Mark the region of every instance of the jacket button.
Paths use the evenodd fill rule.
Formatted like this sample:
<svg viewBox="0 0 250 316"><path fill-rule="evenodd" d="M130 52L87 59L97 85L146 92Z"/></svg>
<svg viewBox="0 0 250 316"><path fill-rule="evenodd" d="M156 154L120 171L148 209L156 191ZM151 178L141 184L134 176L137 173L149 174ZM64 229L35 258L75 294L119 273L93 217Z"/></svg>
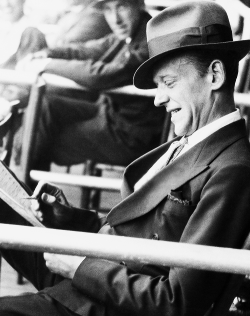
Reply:
<svg viewBox="0 0 250 316"><path fill-rule="evenodd" d="M121 261L120 264L124 266L126 266L128 265L124 262L126 261Z"/></svg>
<svg viewBox="0 0 250 316"><path fill-rule="evenodd" d="M159 235L156 233L154 233L152 237L153 240L159 240Z"/></svg>

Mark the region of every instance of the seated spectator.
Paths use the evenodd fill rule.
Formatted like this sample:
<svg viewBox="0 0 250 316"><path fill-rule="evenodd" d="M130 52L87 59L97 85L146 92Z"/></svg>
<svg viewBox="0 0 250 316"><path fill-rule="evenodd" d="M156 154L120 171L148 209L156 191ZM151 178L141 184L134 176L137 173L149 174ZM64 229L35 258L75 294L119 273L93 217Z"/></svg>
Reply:
<svg viewBox="0 0 250 316"><path fill-rule="evenodd" d="M72 6L69 12L66 13L57 23L56 32L47 38L47 42L49 47L53 47L64 46L71 44L77 44L82 43L88 40L100 38L111 32L111 31L101 11L96 9L93 5L94 0L72 0Z"/></svg>
<svg viewBox="0 0 250 316"><path fill-rule="evenodd" d="M29 53L35 52L47 47L44 35L36 28L31 26L29 19L24 15L24 10L25 0L0 0L0 39L2 46L0 53L0 67L7 69L14 69L18 61L25 57Z"/></svg>
<svg viewBox="0 0 250 316"><path fill-rule="evenodd" d="M5 69L15 69L17 63L30 53L33 53L45 48L47 46L44 34L35 27L31 26L29 19L24 14L24 10L25 0L0 0L0 41L2 45L0 52L0 68ZM24 106L26 104L29 93L29 89L25 88L21 88L13 85L0 85L0 92L1 96L11 101L15 99L21 99Z"/></svg>
<svg viewBox="0 0 250 316"><path fill-rule="evenodd" d="M32 27L31 17L28 18L24 13L25 0L4 0L0 2L1 19L0 28L0 41L6 43L0 53L0 67L7 69L15 69L18 62L22 60L31 53L39 51L47 46L47 40L42 32L35 27ZM103 37L105 35L111 32L102 13L98 10L94 8L92 4L93 0L82 0L74 2L74 8L78 3L77 12L73 12L59 22L58 28L60 31L54 39L53 46L60 46L73 42L75 43L79 41L83 42L87 40ZM13 100L13 98L21 98L24 107L27 103L28 92L24 101L22 96L16 94L20 89L15 86L9 86L1 93L9 100Z"/></svg>
<svg viewBox="0 0 250 316"><path fill-rule="evenodd" d="M91 90L82 94L80 98L74 98L74 92L70 95L48 95L43 105L36 146L34 150L34 168L48 170L51 162L61 165L69 165L81 163L87 159L91 159L101 162L125 165L159 144L160 135L164 118L164 110L152 106L153 100L136 96L99 94L98 90L106 89L131 84L134 71L148 56L148 52L146 40L146 24L150 17L144 9L144 5L141 0L109 0L100 6L109 25L113 32L101 39L89 41L77 48L70 47L66 48L49 49L47 53L48 59L35 59L28 63L27 69L41 71L66 77L86 87Z"/></svg>

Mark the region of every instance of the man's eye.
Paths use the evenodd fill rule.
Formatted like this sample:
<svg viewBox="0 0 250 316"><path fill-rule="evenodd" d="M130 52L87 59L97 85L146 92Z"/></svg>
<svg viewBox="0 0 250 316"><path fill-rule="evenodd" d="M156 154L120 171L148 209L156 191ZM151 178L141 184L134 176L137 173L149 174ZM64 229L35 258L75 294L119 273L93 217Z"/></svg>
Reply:
<svg viewBox="0 0 250 316"><path fill-rule="evenodd" d="M121 4L118 6L118 10L121 11L125 10L126 8L127 7L123 4Z"/></svg>
<svg viewBox="0 0 250 316"><path fill-rule="evenodd" d="M103 11L104 13L105 15L105 13L107 14L112 11L111 10L109 7L104 7Z"/></svg>
<svg viewBox="0 0 250 316"><path fill-rule="evenodd" d="M168 87L170 88L174 86L174 82L172 81L164 81L164 84Z"/></svg>

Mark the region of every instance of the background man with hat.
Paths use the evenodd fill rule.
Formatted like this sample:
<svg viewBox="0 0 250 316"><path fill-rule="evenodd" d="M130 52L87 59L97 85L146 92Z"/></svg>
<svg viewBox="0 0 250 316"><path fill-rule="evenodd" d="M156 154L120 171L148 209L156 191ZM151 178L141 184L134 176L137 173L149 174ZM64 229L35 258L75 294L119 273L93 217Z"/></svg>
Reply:
<svg viewBox="0 0 250 316"><path fill-rule="evenodd" d="M135 95L123 96L112 94L100 93L100 91L121 86L132 84L134 71L148 58L148 52L146 38L146 24L151 17L144 9L144 4L142 0L103 0L97 2L95 6L102 10L106 20L111 29L112 33L100 39L89 41L77 46L61 47L47 50L47 59L35 59L31 61L30 66L42 64L47 60L48 62L43 71L68 78L86 87L87 91L81 92L60 90L59 93L47 93L42 107L40 123L38 129L36 147L33 152L33 168L41 170L49 170L51 162L67 166L81 163L88 159L100 162L123 165L124 166L159 144L164 117L164 111L152 107L152 99Z"/></svg>
<svg viewBox="0 0 250 316"><path fill-rule="evenodd" d="M157 86L155 106L164 106L171 114L178 139L165 144L143 156L128 166L125 172L122 190L123 201L111 210L107 217L106 224L101 227L95 213L71 208L60 190L49 184L40 183L32 195L41 201L41 211L45 202L57 211L59 227L117 235L226 247L241 248L250 228L250 148L246 134L244 122L240 117L233 102L233 90L238 61L249 51L250 41L233 42L227 17L225 11L213 1L185 2L166 9L148 23L147 33L150 57L136 72L134 80L136 86L143 88ZM0 299L0 315L13 315L17 309L20 315L88 315L140 315L203 316L228 286L230 275L198 270L115 262L99 259L45 254L48 271L40 254L9 251L3 251L4 257L34 283L41 292L27 296ZM7 207L2 207L0 214L2 222L11 223L18 221ZM180 137L183 150L177 155L172 153L172 148L178 146ZM34 205L34 211L39 210L39 205ZM224 313L230 306L224 306ZM25 307L25 312L20 311Z"/></svg>

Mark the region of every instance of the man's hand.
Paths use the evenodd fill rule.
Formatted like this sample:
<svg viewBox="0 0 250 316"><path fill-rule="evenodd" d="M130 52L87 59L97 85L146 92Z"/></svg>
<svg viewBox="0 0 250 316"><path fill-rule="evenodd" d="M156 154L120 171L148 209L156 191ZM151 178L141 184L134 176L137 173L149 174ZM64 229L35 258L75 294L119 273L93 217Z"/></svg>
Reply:
<svg viewBox="0 0 250 316"><path fill-rule="evenodd" d="M46 66L48 65L51 60L51 58L47 58L47 52L45 51L40 51L40 52L29 54L20 61L18 63L15 68L16 70L21 71L26 71L35 73L39 73L45 70Z"/></svg>
<svg viewBox="0 0 250 316"><path fill-rule="evenodd" d="M38 73L39 73L45 70L46 67L51 61L50 57L45 59L34 59L29 62L24 61L23 63L22 60L16 68L16 70L29 72Z"/></svg>
<svg viewBox="0 0 250 316"><path fill-rule="evenodd" d="M11 111L11 103L5 99L1 97L0 98L0 121L4 119Z"/></svg>
<svg viewBox="0 0 250 316"><path fill-rule="evenodd" d="M81 263L85 258L85 257L66 255L54 254L48 253L44 253L44 258L46 262L46 265L50 271L54 273L59 274L66 278L73 279L75 273L77 269Z"/></svg>
<svg viewBox="0 0 250 316"><path fill-rule="evenodd" d="M45 49L34 53L32 53L32 59L43 59L48 58L48 51Z"/></svg>
<svg viewBox="0 0 250 316"><path fill-rule="evenodd" d="M44 210L46 205L49 206L52 211L47 217L51 216L56 223L61 224L69 221L72 217L72 208L68 202L62 190L56 186L49 183L43 182L45 181L40 181L34 191L32 197L35 198L32 202L32 210L35 216L42 222L44 219Z"/></svg>

